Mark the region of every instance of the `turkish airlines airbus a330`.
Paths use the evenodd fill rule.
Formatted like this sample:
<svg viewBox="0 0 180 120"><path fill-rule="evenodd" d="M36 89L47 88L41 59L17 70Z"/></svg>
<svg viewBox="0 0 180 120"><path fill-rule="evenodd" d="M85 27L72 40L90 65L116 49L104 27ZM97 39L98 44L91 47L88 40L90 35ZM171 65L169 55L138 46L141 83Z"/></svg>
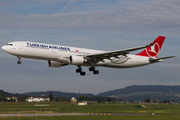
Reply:
<svg viewBox="0 0 180 120"><path fill-rule="evenodd" d="M164 57L162 58L157 58L161 48L166 37L162 36L158 36L153 42L148 45L132 48L119 50L111 51L104 51L88 49L73 47L58 45L46 44L42 43L30 42L21 41L11 42L3 46L2 49L3 50L8 53L12 55L17 56L18 60L17 64L21 64L21 57L34 59L45 60L47 61L49 67L59 67L69 65L74 65L78 66L78 69L76 69L76 72L83 76L86 74L82 69L81 66L90 66L89 71L93 71L94 74L99 74L99 71L95 69L98 66L108 67L115 68L128 68L142 66L159 62L162 62L164 58L165 59L175 57L175 56ZM144 49L143 51L139 53L134 55L128 53L134 51L138 50L140 49Z"/></svg>

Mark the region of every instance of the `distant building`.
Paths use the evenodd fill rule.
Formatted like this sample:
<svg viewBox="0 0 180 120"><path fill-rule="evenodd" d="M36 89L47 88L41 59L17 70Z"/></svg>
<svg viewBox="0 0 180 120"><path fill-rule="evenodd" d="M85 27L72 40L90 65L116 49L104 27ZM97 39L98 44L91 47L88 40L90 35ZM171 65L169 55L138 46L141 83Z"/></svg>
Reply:
<svg viewBox="0 0 180 120"><path fill-rule="evenodd" d="M83 102L79 102L78 105L87 105L87 101L81 101Z"/></svg>
<svg viewBox="0 0 180 120"><path fill-rule="evenodd" d="M38 96L34 97L29 97L25 100L28 102L41 102L50 101L50 98L46 96Z"/></svg>
<svg viewBox="0 0 180 120"><path fill-rule="evenodd" d="M6 98L8 101L12 99L13 99L17 102L18 102L17 97L12 96L10 97L6 97Z"/></svg>
<svg viewBox="0 0 180 120"><path fill-rule="evenodd" d="M77 102L77 101L73 96L71 99L71 102Z"/></svg>
<svg viewBox="0 0 180 120"><path fill-rule="evenodd" d="M152 103L158 103L160 101L156 99L152 99L151 102Z"/></svg>

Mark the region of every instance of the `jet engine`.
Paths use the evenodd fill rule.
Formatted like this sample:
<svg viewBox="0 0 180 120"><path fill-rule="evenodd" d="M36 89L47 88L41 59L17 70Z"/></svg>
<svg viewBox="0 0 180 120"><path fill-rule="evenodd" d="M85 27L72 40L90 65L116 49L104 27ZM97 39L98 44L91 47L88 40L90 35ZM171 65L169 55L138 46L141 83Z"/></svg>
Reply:
<svg viewBox="0 0 180 120"><path fill-rule="evenodd" d="M60 67L63 65L59 62L53 61L48 61L48 66L51 67L57 67L55 68Z"/></svg>
<svg viewBox="0 0 180 120"><path fill-rule="evenodd" d="M70 59L70 63L74 65L82 65L85 61L84 57L80 56L70 56L69 59Z"/></svg>

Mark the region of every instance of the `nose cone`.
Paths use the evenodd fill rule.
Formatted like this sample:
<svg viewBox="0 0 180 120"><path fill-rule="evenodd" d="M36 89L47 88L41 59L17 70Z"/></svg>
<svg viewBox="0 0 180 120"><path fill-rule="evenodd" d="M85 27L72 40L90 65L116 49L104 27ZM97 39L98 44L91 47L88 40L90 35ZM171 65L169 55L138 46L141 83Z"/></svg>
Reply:
<svg viewBox="0 0 180 120"><path fill-rule="evenodd" d="M8 50L7 46L2 46L1 49L6 52L8 51Z"/></svg>
<svg viewBox="0 0 180 120"><path fill-rule="evenodd" d="M5 51L5 46L2 46L1 49Z"/></svg>

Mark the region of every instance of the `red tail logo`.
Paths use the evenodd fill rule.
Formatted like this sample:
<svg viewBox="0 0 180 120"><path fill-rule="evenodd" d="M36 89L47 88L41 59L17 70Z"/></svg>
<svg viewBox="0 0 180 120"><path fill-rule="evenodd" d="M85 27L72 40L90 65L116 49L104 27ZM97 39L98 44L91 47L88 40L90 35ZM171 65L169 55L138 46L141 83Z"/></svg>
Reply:
<svg viewBox="0 0 180 120"><path fill-rule="evenodd" d="M152 57L157 58L163 43L165 39L165 37L163 36L159 36L153 41L154 45L149 47L148 47L140 53L139 54L135 54L137 55L149 57ZM150 45L153 43L149 44Z"/></svg>
<svg viewBox="0 0 180 120"><path fill-rule="evenodd" d="M160 51L160 48L158 43L156 42L153 46L149 47L146 49L145 49L148 56L151 57L155 57L156 58Z"/></svg>

